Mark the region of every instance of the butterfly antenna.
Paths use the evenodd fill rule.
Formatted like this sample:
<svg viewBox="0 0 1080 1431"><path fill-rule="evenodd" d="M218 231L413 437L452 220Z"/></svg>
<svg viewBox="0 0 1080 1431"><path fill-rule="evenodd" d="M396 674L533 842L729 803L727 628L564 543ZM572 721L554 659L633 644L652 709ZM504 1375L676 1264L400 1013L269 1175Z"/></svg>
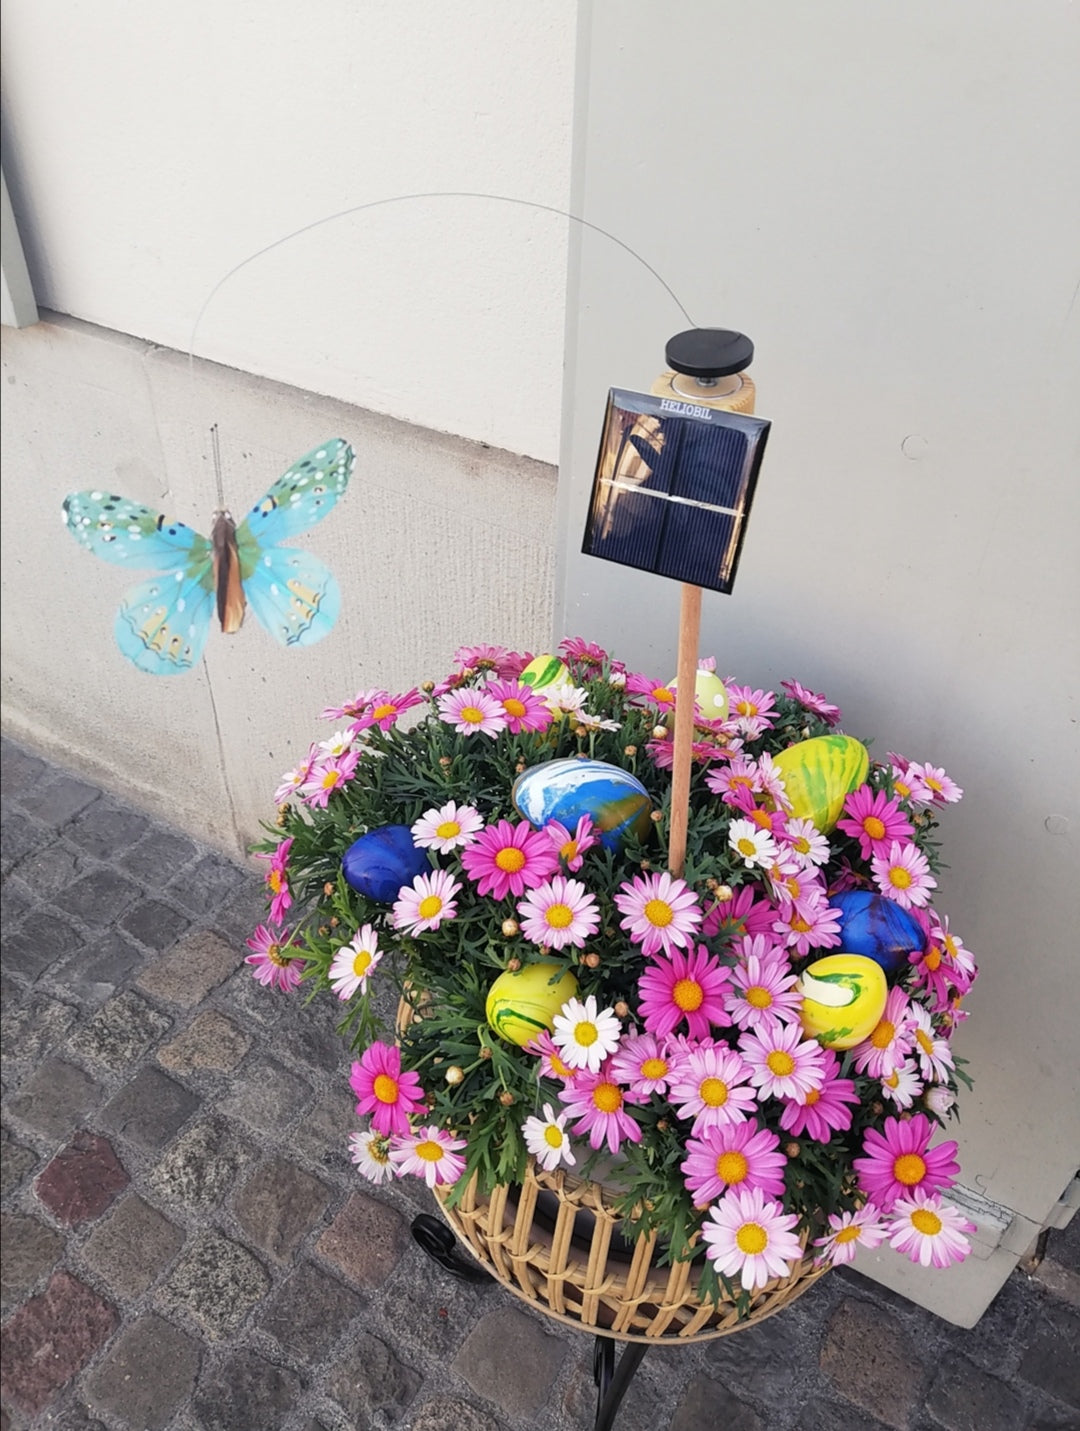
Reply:
<svg viewBox="0 0 1080 1431"><path fill-rule="evenodd" d="M219 430L216 422L210 428L211 443L217 494L217 510L224 510L225 506L223 484L223 476L220 449Z"/></svg>

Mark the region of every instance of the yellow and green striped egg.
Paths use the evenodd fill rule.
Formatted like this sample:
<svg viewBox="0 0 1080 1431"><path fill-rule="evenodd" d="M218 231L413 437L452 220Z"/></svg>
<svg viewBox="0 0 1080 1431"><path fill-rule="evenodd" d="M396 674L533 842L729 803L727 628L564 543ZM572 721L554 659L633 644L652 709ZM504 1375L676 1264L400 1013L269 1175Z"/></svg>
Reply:
<svg viewBox="0 0 1080 1431"><path fill-rule="evenodd" d="M861 742L848 735L837 734L810 738L779 752L772 760L781 776L792 813L797 818L810 819L821 833L826 834L833 829L841 815L845 798L865 782L869 769L869 753Z"/></svg>
<svg viewBox="0 0 1080 1431"><path fill-rule="evenodd" d="M880 965L866 956L839 952L816 961L803 972L796 987L803 996L801 1020L804 1031L824 1046L835 1049L847 1049L869 1037L880 1021L885 1008L888 991L886 976Z"/></svg>
<svg viewBox="0 0 1080 1431"><path fill-rule="evenodd" d="M574 974L567 970L552 982L562 966L543 960L515 971L506 970L494 981L487 995L485 1011L489 1026L505 1040L518 1046L522 1046L545 1031L553 1031L555 1016L566 1002L577 994L578 984Z"/></svg>

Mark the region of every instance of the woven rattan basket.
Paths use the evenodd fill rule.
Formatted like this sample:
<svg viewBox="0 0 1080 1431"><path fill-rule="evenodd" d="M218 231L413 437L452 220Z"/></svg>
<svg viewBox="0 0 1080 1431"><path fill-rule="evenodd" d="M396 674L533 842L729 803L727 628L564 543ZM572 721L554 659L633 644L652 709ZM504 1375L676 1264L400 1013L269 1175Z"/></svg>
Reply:
<svg viewBox="0 0 1080 1431"><path fill-rule="evenodd" d="M444 1214L465 1246L511 1291L546 1314L575 1327L629 1342L683 1342L707 1340L734 1332L778 1312L801 1295L827 1270L806 1256L787 1278L774 1280L752 1295L750 1316L739 1318L732 1302L702 1299L696 1288L697 1268L693 1262L657 1265L660 1246L654 1234L628 1244L618 1232L619 1219L601 1184L581 1181L562 1172L546 1173L530 1160L522 1186L497 1186L488 1197L478 1195L475 1179L452 1209L445 1206L447 1194L439 1189Z"/></svg>

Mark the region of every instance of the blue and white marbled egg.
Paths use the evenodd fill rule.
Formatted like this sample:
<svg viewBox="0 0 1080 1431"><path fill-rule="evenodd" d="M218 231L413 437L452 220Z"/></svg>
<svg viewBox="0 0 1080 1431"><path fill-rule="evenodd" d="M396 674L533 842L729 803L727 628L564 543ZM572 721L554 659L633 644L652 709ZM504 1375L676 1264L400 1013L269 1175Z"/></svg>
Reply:
<svg viewBox="0 0 1080 1431"><path fill-rule="evenodd" d="M414 845L409 827L397 825L386 825L360 836L345 852L342 858L342 868L347 883L358 892L379 903L390 904L395 900L401 887L411 884L417 875L430 872L431 866L426 851Z"/></svg>
<svg viewBox="0 0 1080 1431"><path fill-rule="evenodd" d="M627 833L631 831L642 841L650 830L651 800L644 786L635 776L619 767L598 760L567 758L548 761L528 769L517 778L512 789L512 800L519 814L537 829L554 820L572 830L582 815L589 814L605 847L618 851Z"/></svg>
<svg viewBox="0 0 1080 1431"><path fill-rule="evenodd" d="M923 948L926 942L926 936L914 916L893 901L867 890L852 890L830 896L829 905L840 911L840 946L843 950L873 959L892 978L909 962L911 954Z"/></svg>

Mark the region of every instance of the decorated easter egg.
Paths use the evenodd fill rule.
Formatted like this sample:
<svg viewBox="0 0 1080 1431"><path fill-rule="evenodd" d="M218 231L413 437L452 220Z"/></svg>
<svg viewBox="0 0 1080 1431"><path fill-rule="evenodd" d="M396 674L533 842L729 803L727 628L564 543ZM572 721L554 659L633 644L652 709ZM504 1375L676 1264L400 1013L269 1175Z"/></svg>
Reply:
<svg viewBox="0 0 1080 1431"><path fill-rule="evenodd" d="M796 987L803 996L801 1019L803 1029L823 1045L835 1049L850 1048L869 1036L880 1020L885 1007L888 990L884 971L878 962L861 955L838 953L817 960L803 972Z"/></svg>
<svg viewBox="0 0 1080 1431"><path fill-rule="evenodd" d="M866 956L881 965L887 975L894 976L907 964L912 953L922 949L926 943L926 936L914 916L895 902L867 890L852 890L830 896L829 905L840 912L839 929L841 946L850 953Z"/></svg>
<svg viewBox="0 0 1080 1431"><path fill-rule="evenodd" d="M552 760L529 768L517 778L512 789L512 801L519 814L538 829L553 820L572 830L582 815L589 814L605 847L618 851L627 832L631 830L643 841L649 832L651 803L648 793L637 777L619 767L598 760L565 758Z"/></svg>
<svg viewBox="0 0 1080 1431"><path fill-rule="evenodd" d="M514 971L505 971L494 981L487 995L485 1013L490 1027L508 1042L521 1046L545 1031L553 1030L555 1016L566 1002L577 994L578 984L574 975L551 962L541 961Z"/></svg>
<svg viewBox="0 0 1080 1431"><path fill-rule="evenodd" d="M557 686L571 681L569 670L557 656L546 654L537 657L526 666L518 678L521 683L539 689L550 686Z"/></svg>
<svg viewBox="0 0 1080 1431"><path fill-rule="evenodd" d="M387 825L373 830L358 838L345 852L342 858L342 868L347 883L361 894L380 903L390 904L395 900L401 887L410 884L417 875L430 872L431 866L426 851L414 845L409 826Z"/></svg>
<svg viewBox="0 0 1080 1431"><path fill-rule="evenodd" d="M695 694L702 717L709 720L721 720L727 717L729 710L728 695L722 682L711 670L697 669L695 676ZM677 680L673 679L667 683L669 690L677 691Z"/></svg>
<svg viewBox="0 0 1080 1431"><path fill-rule="evenodd" d="M869 769L869 756L865 747L852 736L834 734L811 738L789 747L772 758L782 778L794 817L810 819L822 834L831 831L840 817L845 797L864 783Z"/></svg>

